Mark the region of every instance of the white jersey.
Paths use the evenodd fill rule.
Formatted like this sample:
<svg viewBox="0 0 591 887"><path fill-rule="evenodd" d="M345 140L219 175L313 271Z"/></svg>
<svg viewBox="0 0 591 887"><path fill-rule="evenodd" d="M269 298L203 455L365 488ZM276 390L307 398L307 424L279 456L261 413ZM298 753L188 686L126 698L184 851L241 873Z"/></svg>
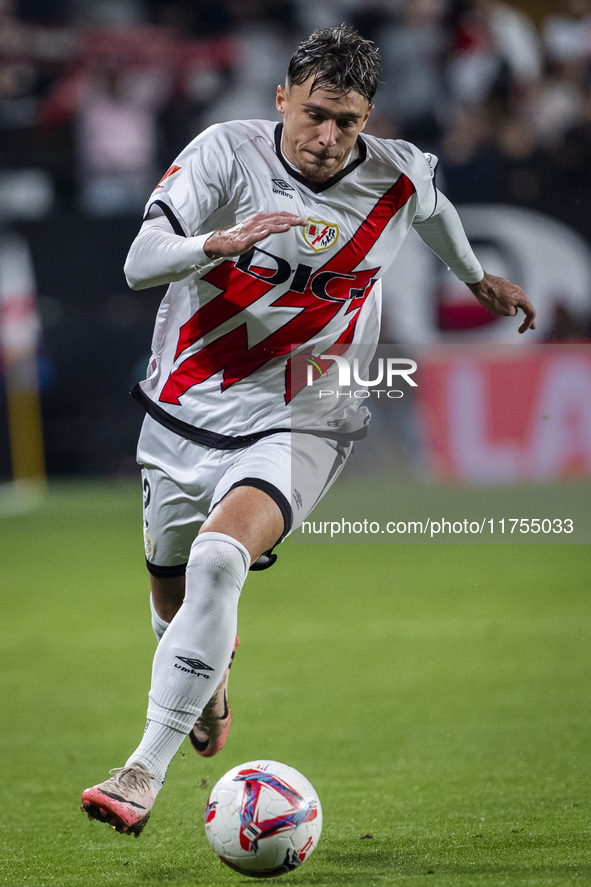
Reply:
<svg viewBox="0 0 591 887"><path fill-rule="evenodd" d="M368 419L368 410L354 398L318 399L309 369L323 353L343 354L360 343L373 348L378 342L381 307L380 279L393 260L413 224L427 219L435 210L434 159L407 142L361 136L348 163L339 174L321 184L311 182L288 164L281 151L282 124L254 120L215 125L196 137L179 156L149 198L147 210L156 202L164 211L175 232L188 238L233 225L257 213L285 210L307 218L307 225L265 238L240 258L214 261L170 285L158 312L147 379L133 391L150 415L179 434L209 446L233 449L281 429L305 430L338 438L358 437ZM336 372L336 363L320 371Z"/></svg>

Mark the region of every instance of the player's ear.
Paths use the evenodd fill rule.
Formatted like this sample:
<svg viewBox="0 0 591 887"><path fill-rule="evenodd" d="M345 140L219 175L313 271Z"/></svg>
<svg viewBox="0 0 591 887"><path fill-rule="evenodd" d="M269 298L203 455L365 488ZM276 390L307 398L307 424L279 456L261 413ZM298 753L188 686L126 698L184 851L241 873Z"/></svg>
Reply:
<svg viewBox="0 0 591 887"><path fill-rule="evenodd" d="M361 130L365 129L367 123L369 119L371 112L374 110L375 106L374 104L369 104L367 111L363 119L362 125L361 126Z"/></svg>
<svg viewBox="0 0 591 887"><path fill-rule="evenodd" d="M276 100L276 106L278 111L282 114L284 113L285 105L287 97L285 88L282 84L277 87Z"/></svg>

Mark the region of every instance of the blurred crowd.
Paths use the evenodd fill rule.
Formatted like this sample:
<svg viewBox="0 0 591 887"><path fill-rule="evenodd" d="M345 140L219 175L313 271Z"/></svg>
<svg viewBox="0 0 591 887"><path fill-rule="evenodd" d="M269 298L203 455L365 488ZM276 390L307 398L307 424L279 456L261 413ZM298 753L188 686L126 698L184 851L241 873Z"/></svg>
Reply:
<svg viewBox="0 0 591 887"><path fill-rule="evenodd" d="M18 180L18 172L42 170L51 188L53 206L74 207L90 217L139 216L150 191L182 147L210 123L236 118L277 117L273 99L295 45L315 28L348 21L379 45L384 63L382 82L368 131L382 136L408 139L439 156L438 184L456 204L507 203L537 210L567 223L591 242L591 0L546 0L542 3L495 0L293 0L0 0L0 178ZM556 318L557 335L561 341L570 316ZM574 329L569 338L588 338L588 330Z"/></svg>
<svg viewBox="0 0 591 887"><path fill-rule="evenodd" d="M528 4L493 0L291 0L0 0L0 169L40 167L50 172L60 200L77 202L91 214L138 210L159 174L190 139L211 122L238 117L275 116L274 93L296 42L314 29L347 20L380 46L384 62L383 81L370 127L378 135L407 138L440 157L441 183L455 202L506 201L550 212L589 235L588 207L591 188L591 0L556 0L536 22L525 10Z"/></svg>

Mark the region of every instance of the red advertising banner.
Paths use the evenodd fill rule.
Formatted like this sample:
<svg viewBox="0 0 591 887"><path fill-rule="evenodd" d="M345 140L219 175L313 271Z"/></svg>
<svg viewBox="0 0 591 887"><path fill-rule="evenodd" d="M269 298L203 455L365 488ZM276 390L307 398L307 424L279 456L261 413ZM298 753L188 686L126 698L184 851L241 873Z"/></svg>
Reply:
<svg viewBox="0 0 591 887"><path fill-rule="evenodd" d="M430 468L436 478L480 484L544 481L591 476L591 345L536 345L529 347L495 346L421 349L417 375L417 407Z"/></svg>

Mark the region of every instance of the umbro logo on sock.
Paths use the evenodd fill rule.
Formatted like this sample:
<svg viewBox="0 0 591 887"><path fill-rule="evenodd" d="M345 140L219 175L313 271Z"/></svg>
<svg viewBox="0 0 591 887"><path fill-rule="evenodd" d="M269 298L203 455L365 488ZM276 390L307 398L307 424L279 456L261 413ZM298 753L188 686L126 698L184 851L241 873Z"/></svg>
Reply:
<svg viewBox="0 0 591 887"><path fill-rule="evenodd" d="M174 657L189 666L189 669L175 663L175 667L189 673L209 679L210 675L202 673L205 671L213 673L214 669L199 659L179 656Z"/></svg>
<svg viewBox="0 0 591 887"><path fill-rule="evenodd" d="M194 669L210 671L214 671L214 669L202 661L196 658L191 658L179 656L175 657L189 666Z"/></svg>

